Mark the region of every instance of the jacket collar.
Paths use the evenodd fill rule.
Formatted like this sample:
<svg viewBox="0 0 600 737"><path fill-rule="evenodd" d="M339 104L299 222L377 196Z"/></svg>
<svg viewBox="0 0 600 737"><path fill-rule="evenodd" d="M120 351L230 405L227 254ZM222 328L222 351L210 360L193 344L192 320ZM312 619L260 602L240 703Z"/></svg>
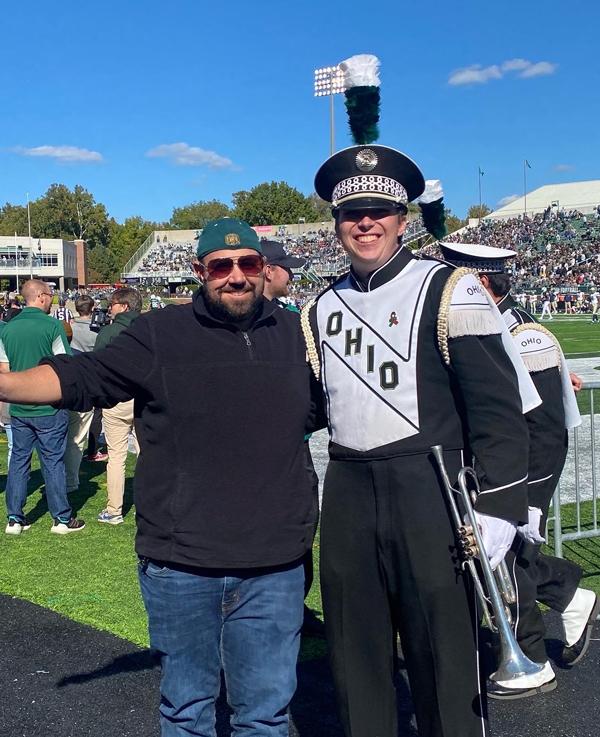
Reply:
<svg viewBox="0 0 600 737"><path fill-rule="evenodd" d="M372 291L392 280L396 276L399 274L414 257L406 247L401 246L390 258L387 262L364 278L357 275L353 268L350 269L351 279L353 286L360 291Z"/></svg>

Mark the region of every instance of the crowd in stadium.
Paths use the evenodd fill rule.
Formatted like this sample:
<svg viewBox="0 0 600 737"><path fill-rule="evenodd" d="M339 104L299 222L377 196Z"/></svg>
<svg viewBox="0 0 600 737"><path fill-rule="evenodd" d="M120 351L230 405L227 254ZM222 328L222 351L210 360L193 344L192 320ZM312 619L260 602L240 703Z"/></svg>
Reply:
<svg viewBox="0 0 600 737"><path fill-rule="evenodd" d="M449 242L479 243L491 246L515 249L518 253L511 266L516 291L529 294L557 293L559 309L564 305L562 294L571 291L581 291L591 294L600 283L600 213L586 216L575 210L562 211L549 207L543 212L530 217L517 217L505 220L484 219L477 226L466 228L445 238ZM293 236L282 227L275 237L283 243L288 253L306 259L306 269L314 280L309 284L296 282L290 289L290 300L300 307L328 283L324 280L341 273L348 267L346 255L333 230L326 227ZM136 271L158 277L169 272L179 272L183 277L192 275L190 264L194 254L195 242L169 240L166 235L157 239ZM421 217L411 222L403 239L410 243L424 232ZM439 250L433 245L422 248L424 254L439 256ZM585 313L587 300L580 300L579 310ZM189 296L183 292L184 285L178 288L177 296Z"/></svg>

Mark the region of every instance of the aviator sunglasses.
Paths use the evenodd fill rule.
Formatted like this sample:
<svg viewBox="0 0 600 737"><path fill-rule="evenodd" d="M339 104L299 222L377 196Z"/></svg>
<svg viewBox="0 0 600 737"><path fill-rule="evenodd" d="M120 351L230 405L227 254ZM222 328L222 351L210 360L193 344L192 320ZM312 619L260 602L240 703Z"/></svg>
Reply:
<svg viewBox="0 0 600 737"><path fill-rule="evenodd" d="M261 255L255 255L247 255L241 256L235 259L230 257L213 259L203 266L203 270L209 279L220 279L228 277L236 264L245 276L254 277L258 276L263 272L264 260Z"/></svg>

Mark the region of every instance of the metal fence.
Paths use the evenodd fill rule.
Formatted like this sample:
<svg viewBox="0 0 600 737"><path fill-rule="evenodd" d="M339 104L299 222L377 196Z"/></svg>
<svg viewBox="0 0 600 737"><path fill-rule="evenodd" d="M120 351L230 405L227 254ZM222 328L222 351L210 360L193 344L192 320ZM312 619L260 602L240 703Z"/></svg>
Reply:
<svg viewBox="0 0 600 737"><path fill-rule="evenodd" d="M596 436L597 422L595 418L595 406L600 407L596 401L595 394L600 388L600 381L586 381L578 396L582 415L582 425L569 432L569 450L562 476L555 492L549 522L553 522L554 550L556 556L563 557L563 542L586 539L600 536L597 507L598 493L596 462ZM573 519L564 520L563 505L574 505Z"/></svg>

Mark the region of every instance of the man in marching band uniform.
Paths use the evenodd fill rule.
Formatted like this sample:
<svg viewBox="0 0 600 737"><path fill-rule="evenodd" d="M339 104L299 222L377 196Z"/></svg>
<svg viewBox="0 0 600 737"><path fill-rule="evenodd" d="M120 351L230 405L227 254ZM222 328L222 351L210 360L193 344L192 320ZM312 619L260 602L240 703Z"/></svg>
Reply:
<svg viewBox="0 0 600 737"><path fill-rule="evenodd" d="M527 522L528 433L523 414L540 401L490 298L474 275L440 262L415 258L400 242L407 223L407 205L422 194L426 185L417 164L400 152L378 144L351 147L333 155L319 168L314 185L319 196L332 203L337 233L351 259L351 270L304 309L303 322L311 363L324 388L329 412L330 455L323 500L321 540L321 577L324 611L339 709L346 737L398 737L394 683L395 633L399 631L421 737L472 737L484 734L486 709L477 654L474 597L456 556L456 532L451 523L441 481L429 447L443 444L445 461L452 479L473 453L482 490L475 507L492 567L496 567L510 547L518 524Z"/></svg>
<svg viewBox="0 0 600 737"><path fill-rule="evenodd" d="M567 429L579 425L581 421L573 390L581 386L578 376L569 373L561 348L555 337L515 301L510 293L510 275L505 271L508 260L516 256L516 251L477 244L440 243L443 257L455 265L477 270L481 282L493 299L514 339L517 348L543 403L526 414L530 449L528 487L529 523L516 538L509 556L514 568L518 593L517 626L516 633L519 646L532 661L544 664L544 671L539 675L522 677L518 682L488 684L488 694L497 699L513 699L553 690L556 686L554 671L547 657L544 640L545 628L538 601L561 614L564 631L563 663L573 665L583 657L589 645L592 627L600 608L595 592L578 587L582 574L581 568L573 562L541 553L549 507L566 459L568 443Z"/></svg>

